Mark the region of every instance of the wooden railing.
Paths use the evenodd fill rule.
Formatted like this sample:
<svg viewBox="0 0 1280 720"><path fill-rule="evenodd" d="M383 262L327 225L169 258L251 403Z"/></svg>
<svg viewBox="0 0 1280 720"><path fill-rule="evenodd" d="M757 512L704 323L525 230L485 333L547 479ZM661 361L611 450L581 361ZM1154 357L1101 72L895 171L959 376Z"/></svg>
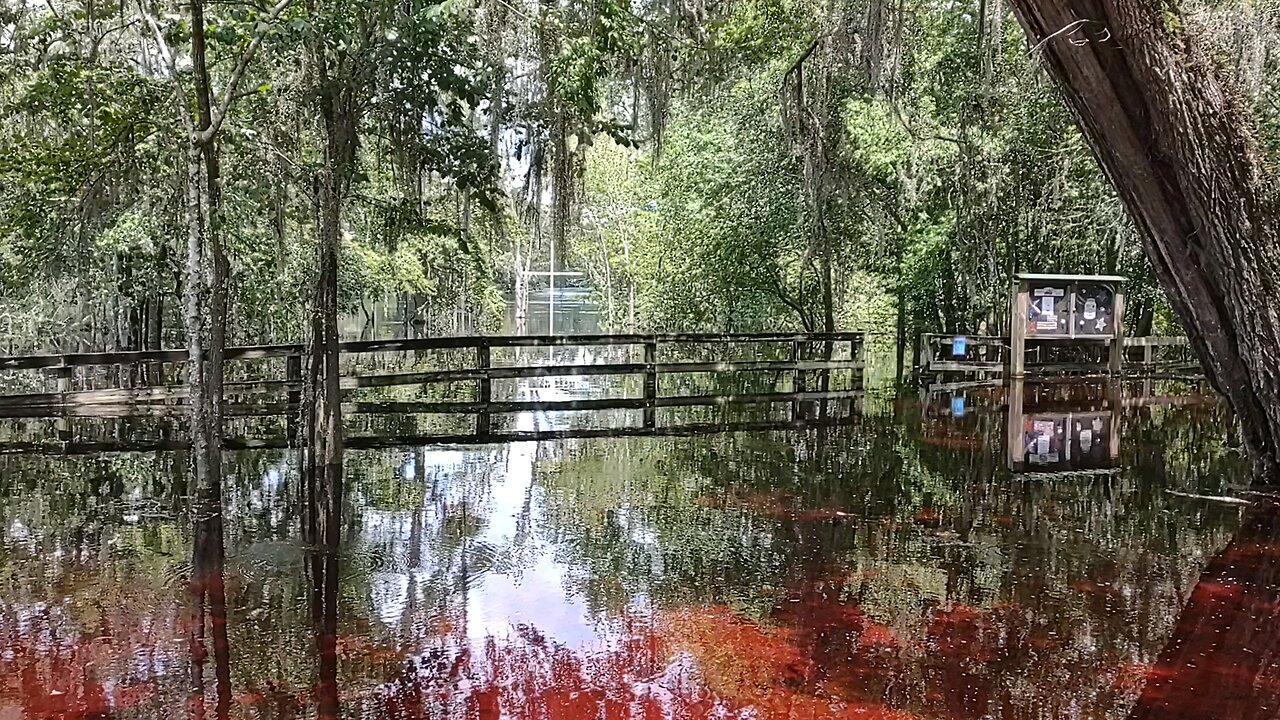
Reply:
<svg viewBox="0 0 1280 720"><path fill-rule="evenodd" d="M466 367L376 374L345 374L340 381L345 390L463 382L476 384L473 400L387 402L353 401L343 405L351 413L445 413L476 414L479 434L487 434L490 414L545 410L643 409L645 427L654 427L658 408L739 404L801 403L813 400L851 396L859 390L864 363L862 333L842 333L638 334L555 336L489 336L346 342L339 347L345 360L359 355L460 350L473 361ZM136 377L164 377L163 365L185 365L188 356L184 350L55 354L0 358L0 371L41 371L57 377L57 392L0 394L0 417L76 417L163 416L183 413L187 390L180 382L132 387L76 389L72 381L78 368L136 368ZM296 407L302 386L302 344L226 348L227 367L240 361L284 359L286 377L226 382L226 416L283 414ZM642 396L554 401L494 400L493 380L569 376L629 376L642 378ZM790 392L662 396L659 391L661 376L765 372L790 379ZM643 349L643 361L548 365L495 365L492 351L502 348L555 348L560 347L622 347ZM705 346L748 345L759 355L762 348L771 347L774 355L788 355L788 359L690 360L663 360L668 351L679 349L685 354ZM820 375L846 369L858 379L854 386L833 391L823 383ZM813 373L820 377L811 391L805 377Z"/></svg>
<svg viewBox="0 0 1280 720"><path fill-rule="evenodd" d="M949 372L980 373L1001 373L1006 367L1008 355L1008 338L1003 337L976 335L950 335L926 333L921 335L919 369L922 374L935 374Z"/></svg>
<svg viewBox="0 0 1280 720"><path fill-rule="evenodd" d="M962 373L982 378L1005 375L1009 354L1009 341L1008 337L936 334L928 333L921 336L918 370L921 377L940 384L944 373ZM1125 360L1122 368L1125 375L1141 377L1194 377L1202 372L1199 363L1189 351L1189 340L1185 337L1125 337ZM1055 363L1028 363L1026 367L1038 373L1061 373L1098 372L1098 366L1059 362ZM957 342L964 342L963 351L956 352Z"/></svg>
<svg viewBox="0 0 1280 720"><path fill-rule="evenodd" d="M1126 338L1126 368L1133 367L1137 374L1144 376L1165 376L1182 377L1201 375L1202 367L1192 351L1188 337L1174 336L1168 337L1152 336ZM1138 352L1142 356L1138 359L1133 358Z"/></svg>

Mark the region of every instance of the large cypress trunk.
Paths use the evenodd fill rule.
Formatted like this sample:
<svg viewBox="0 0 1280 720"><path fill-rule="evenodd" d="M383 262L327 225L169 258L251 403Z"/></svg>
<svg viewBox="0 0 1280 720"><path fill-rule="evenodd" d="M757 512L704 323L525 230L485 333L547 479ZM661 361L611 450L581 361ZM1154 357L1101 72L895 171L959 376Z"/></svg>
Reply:
<svg viewBox="0 0 1280 720"><path fill-rule="evenodd" d="M1275 193L1266 177L1252 119L1220 67L1184 26L1170 2L1147 0L1010 0L1019 19L1075 115L1084 134L1137 225L1158 278L1215 387L1228 399L1242 426L1242 434L1259 480L1280 481L1280 288L1280 232Z"/></svg>

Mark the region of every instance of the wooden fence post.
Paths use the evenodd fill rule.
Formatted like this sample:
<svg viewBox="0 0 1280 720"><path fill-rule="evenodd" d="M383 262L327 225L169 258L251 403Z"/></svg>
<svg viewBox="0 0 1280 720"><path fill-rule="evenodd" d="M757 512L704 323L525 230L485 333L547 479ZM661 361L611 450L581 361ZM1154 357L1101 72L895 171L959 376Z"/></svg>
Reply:
<svg viewBox="0 0 1280 720"><path fill-rule="evenodd" d="M301 384L302 380L302 358L300 354L291 354L286 357L285 380L290 384L287 388L286 431L290 447L298 447L302 394Z"/></svg>
<svg viewBox="0 0 1280 720"><path fill-rule="evenodd" d="M60 396L59 401L63 414L55 420L55 431L60 441L68 441L72 439L70 420L66 414L67 406L66 394L72 391L74 368L66 364L66 359L64 355L60 359L60 365L56 367L55 372L57 380L57 390Z"/></svg>
<svg viewBox="0 0 1280 720"><path fill-rule="evenodd" d="M488 436L491 432L491 415L488 408L492 401L491 379L488 374L491 364L491 350L489 345L485 340L481 339L476 347L476 368L484 373L478 382L478 401L485 405L477 418L477 434L481 436Z"/></svg>
<svg viewBox="0 0 1280 720"><path fill-rule="evenodd" d="M1010 346L1009 376L1013 378L1022 378L1025 374L1025 362L1026 340L1029 305L1029 288L1021 282L1014 281L1011 303Z"/></svg>
<svg viewBox="0 0 1280 720"><path fill-rule="evenodd" d="M65 355L60 358L60 365L55 368L55 375L57 379L57 391L62 394L69 393L72 389L72 381L74 368L67 365ZM64 396L59 400L65 404L66 400Z"/></svg>
<svg viewBox="0 0 1280 720"><path fill-rule="evenodd" d="M658 377L656 365L657 361L657 340L649 340L644 342L644 359L645 369L644 392L645 405L643 422L645 428L656 428L656 404L658 389Z"/></svg>

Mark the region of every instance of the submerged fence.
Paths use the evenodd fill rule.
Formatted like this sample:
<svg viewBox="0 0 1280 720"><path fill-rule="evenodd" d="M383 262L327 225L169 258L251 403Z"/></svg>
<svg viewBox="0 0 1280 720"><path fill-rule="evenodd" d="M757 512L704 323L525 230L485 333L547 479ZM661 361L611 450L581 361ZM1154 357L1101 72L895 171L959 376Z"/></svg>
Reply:
<svg viewBox="0 0 1280 720"><path fill-rule="evenodd" d="M501 441L533 437L528 431L494 432L493 416L527 412L635 410L643 414L637 427L541 430L542 435L595 433L633 434L659 430L659 408L791 405L790 423L825 418L824 402L860 396L864 363L862 333L842 333L630 334L559 336L475 336L349 342L341 344L345 412L352 415L435 414L475 416L474 433L439 436L439 441ZM187 390L182 381L188 354L181 350L0 357L0 372L27 373L26 386L39 385L32 372L56 384L52 389L0 393L0 418L121 418L178 416L187 412ZM227 418L295 416L303 388L303 345L227 347L224 413ZM538 393L538 386L572 378L615 378L594 388L596 397L574 397L572 393ZM524 390L513 397L497 397L494 384L503 381L524 381ZM394 433L350 440L353 447L394 441ZM755 377L752 391L725 379ZM78 440L67 428L61 427L60 442ZM686 427L725 428L727 424L702 423ZM464 397L440 397L461 386ZM540 348L551 350L538 359L529 357ZM181 443L166 440L153 450ZM363 397L384 388L381 397ZM273 446L281 441L275 438L261 441ZM705 382L686 381L700 375Z"/></svg>

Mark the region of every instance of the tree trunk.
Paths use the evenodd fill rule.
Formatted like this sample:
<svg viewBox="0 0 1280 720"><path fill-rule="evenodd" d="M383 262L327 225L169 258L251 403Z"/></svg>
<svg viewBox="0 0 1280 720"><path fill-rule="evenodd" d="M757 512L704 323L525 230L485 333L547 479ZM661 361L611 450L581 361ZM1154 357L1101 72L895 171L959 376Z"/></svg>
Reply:
<svg viewBox="0 0 1280 720"><path fill-rule="evenodd" d="M896 343L895 366L895 385L902 384L905 373L905 358L907 342L906 325L907 304L905 293L900 279L896 301Z"/></svg>
<svg viewBox="0 0 1280 720"><path fill-rule="evenodd" d="M308 431L310 462L320 489L340 487L343 442L339 375L338 280L343 206L350 177L354 169L355 120L351 103L351 89L338 82L326 82L323 58L319 69L326 141L318 202L317 235L318 264L311 323L311 370L309 378ZM323 506L325 498L317 496L317 503Z"/></svg>
<svg viewBox="0 0 1280 720"><path fill-rule="evenodd" d="M1082 131L1138 226L1158 278L1215 387L1227 397L1241 424L1243 437L1259 480L1280 481L1280 276L1280 231L1275 196L1269 193L1252 119L1213 61L1167 4L1141 0L1011 0L1015 12L1077 117Z"/></svg>
<svg viewBox="0 0 1280 720"><path fill-rule="evenodd" d="M192 55L198 116L189 138L187 152L187 197L188 251L186 273L186 314L189 358L188 379L191 426L198 492L220 483L222 366L226 304L225 289L221 282L221 245L217 238L219 231L219 190L217 150L213 136L204 136L213 126L211 91L205 49L203 0L192 0L190 7L192 27Z"/></svg>
<svg viewBox="0 0 1280 720"><path fill-rule="evenodd" d="M146 308L143 350L158 350L162 348L163 336L164 295L158 289L154 289L149 292L146 302ZM158 386L164 383L163 366L160 362L148 363L146 378L146 384L153 386Z"/></svg>
<svg viewBox="0 0 1280 720"><path fill-rule="evenodd" d="M211 586L208 563L221 560L221 438L222 334L225 312L225 295L218 290L218 209L217 150L212 136L204 135L213 126L211 94L206 56L202 0L192 0L190 7L192 27L192 57L198 113L197 122L190 127L187 146L186 176L188 243L185 281L186 321L188 337L188 396L197 498L197 541L193 549L191 638L193 698L203 698L202 659L205 653L206 604L225 621L225 595L219 605L220 588ZM229 701L221 690L229 681L229 651L225 627L219 628L217 617L212 618L219 717L225 714ZM217 515L217 538L211 537L204 526L209 515Z"/></svg>
<svg viewBox="0 0 1280 720"><path fill-rule="evenodd" d="M188 399L190 415L190 430L197 488L209 486L212 475L210 463L211 434L209 396L205 370L207 358L205 348L206 343L203 258L204 254L204 223L202 181L203 157L201 147L193 140L187 146L186 199L187 251L184 293L188 359L187 377Z"/></svg>
<svg viewBox="0 0 1280 720"><path fill-rule="evenodd" d="M317 717L338 718L340 710L336 681L336 629L334 624L338 565L336 550L343 499L343 429L341 405L338 311L338 291L343 211L355 165L357 115L356 86L347 57L331 64L320 37L312 49L316 87L325 134L323 161L319 180L316 223L318 260L310 328L310 372L307 380L306 431L303 471L305 499L303 535L313 544L326 541L326 549L315 548L312 570L313 620L317 629L316 648L319 658L317 693ZM316 14L316 3L308 3L308 14Z"/></svg>
<svg viewBox="0 0 1280 720"><path fill-rule="evenodd" d="M822 255L821 262L823 325L824 332L831 333L835 331L834 278L833 273L832 244L829 229L825 220L825 205L828 198L822 198L821 203L820 219L817 225L821 238Z"/></svg>
<svg viewBox="0 0 1280 720"><path fill-rule="evenodd" d="M220 482L221 431L222 427L222 395L227 304L226 260L221 237L221 193L220 164L216 139L214 134L199 144L204 166L205 244L203 262L203 279L208 306L207 333L208 348L205 366L205 395L200 400L208 405L209 451L216 481ZM191 4L192 24L192 55L198 116L197 128L202 134L214 126L213 102L206 57L203 11L203 0L193 0Z"/></svg>
<svg viewBox="0 0 1280 720"><path fill-rule="evenodd" d="M304 532L308 538L337 538L340 529L334 525L340 515L343 490L343 435L339 378L338 279L344 175L350 167L346 148L350 143L344 112L333 116L326 113L326 164L322 173L317 224L319 261L311 317L310 372L308 383L306 464L304 468L305 506ZM312 577L314 597L325 599L312 606L317 629L317 651L321 660L318 690L319 718L336 718L339 712L335 681L332 671L336 639L320 608L332 606L330 584L336 589L336 555L318 551Z"/></svg>

